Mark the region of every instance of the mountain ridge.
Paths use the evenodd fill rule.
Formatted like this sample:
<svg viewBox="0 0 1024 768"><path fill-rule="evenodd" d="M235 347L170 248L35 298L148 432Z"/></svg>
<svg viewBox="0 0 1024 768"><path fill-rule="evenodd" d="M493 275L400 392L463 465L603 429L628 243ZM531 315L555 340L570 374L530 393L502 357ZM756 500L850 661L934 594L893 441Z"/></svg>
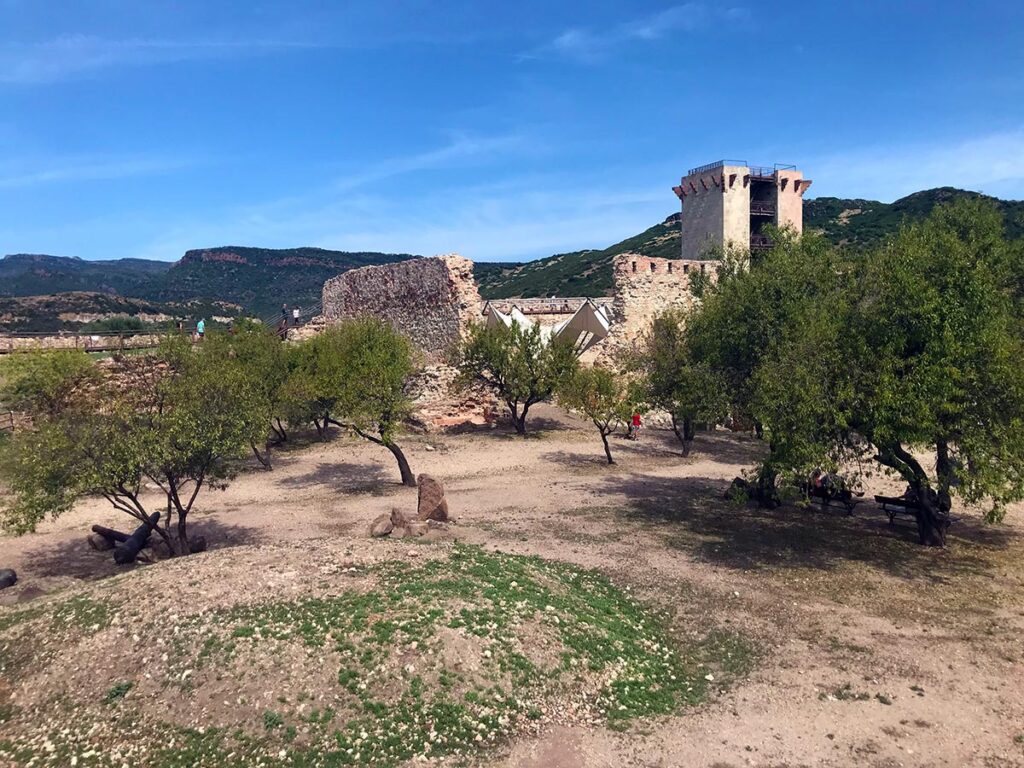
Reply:
<svg viewBox="0 0 1024 768"><path fill-rule="evenodd" d="M276 317L282 303L314 310L319 304L322 285L327 280L350 269L410 259L416 255L367 251L351 252L309 247L279 249L229 245L189 250L176 262L129 258L96 260L28 253L11 254L0 258L0 297L36 297L73 292L111 295L202 311L221 303L239 305L245 312L266 318ZM602 249L582 249L524 262L476 262L474 269L483 298L607 295L612 291L612 261L619 253L634 252L649 256L678 258L680 243L679 212L643 231ZM935 205L965 197L993 200L1003 213L1009 237L1024 238L1024 201L1005 200L951 187L940 187L909 194L890 203L858 198L817 197L804 201L804 229L818 231L838 246L854 250L873 247L893 235L904 221L917 221L928 215Z"/></svg>

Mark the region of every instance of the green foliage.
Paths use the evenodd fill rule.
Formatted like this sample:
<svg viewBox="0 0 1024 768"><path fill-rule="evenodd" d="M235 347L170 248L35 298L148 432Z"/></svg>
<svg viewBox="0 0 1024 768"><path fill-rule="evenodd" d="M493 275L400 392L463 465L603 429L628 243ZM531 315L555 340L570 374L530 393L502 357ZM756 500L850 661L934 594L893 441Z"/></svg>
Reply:
<svg viewBox="0 0 1024 768"><path fill-rule="evenodd" d="M1019 276L1020 246L1005 240L1000 212L984 201L964 200L935 210L927 220L904 227L891 242L864 257L846 261L816 238L785 239L755 268L720 281L691 323L695 352L723 377L734 405L764 427L771 448L761 476L773 479L779 472L805 477L813 466L837 468L870 457L902 476L922 498L918 522L922 543L942 543L939 508L943 494L955 494L972 503L988 498L997 519L1008 502L1024 497L1024 344ZM917 457L923 452L934 455L934 473Z"/></svg>
<svg viewBox="0 0 1024 768"><path fill-rule="evenodd" d="M148 324L138 317L127 315L120 315L90 322L82 326L82 332L95 333L121 333L129 335L152 329L152 324Z"/></svg>
<svg viewBox="0 0 1024 768"><path fill-rule="evenodd" d="M508 407L519 435L526 435L526 419L529 409L537 403L547 400L571 377L578 367L576 352L572 346L563 342L549 341L542 336L541 329L537 324L524 329L514 322L509 326L498 325L490 327L479 324L470 329L468 337L460 345L455 356L462 383L479 382L491 389Z"/></svg>
<svg viewBox="0 0 1024 768"><path fill-rule="evenodd" d="M45 517L61 515L83 496L102 495L116 508L140 520L148 516L139 494L145 478L158 485L167 496L167 508L173 509L177 524L177 541L170 539L169 520L163 519L157 533L177 552L188 552L186 520L200 490L207 485L222 485L234 474L235 462L249 451L253 442L266 434L269 406L260 381L237 357L226 356L216 343L192 346L183 338L170 338L128 388L98 376L91 360L85 368L79 359L70 369L95 379L95 383L59 408L52 407L53 399L38 394L50 390L39 384L35 398L28 398L34 427L17 433L3 445L0 469L13 498L2 514L5 526L19 532L31 530ZM54 359L49 353L38 353L28 369L51 372ZM50 381L50 373L32 381Z"/></svg>
<svg viewBox="0 0 1024 768"><path fill-rule="evenodd" d="M557 395L559 402L566 408L580 412L590 419L597 428L602 439L608 463L614 464L607 438L621 425L627 423L635 408L636 399L632 388L618 375L604 368L594 366L578 368L559 388Z"/></svg>
<svg viewBox="0 0 1024 768"><path fill-rule="evenodd" d="M282 383L278 400L278 410L291 425L313 422L319 434L325 436L329 424L335 424L352 430L362 437L388 448L397 459L404 484L415 485L415 479L401 450L395 441L396 435L411 406L406 390L407 381L415 369L411 347L407 339L386 322L375 318L362 318L340 323L294 347L287 377Z"/></svg>
<svg viewBox="0 0 1024 768"><path fill-rule="evenodd" d="M682 446L684 455L688 455L698 423L719 423L728 412L728 397L721 377L705 361L697 362L685 326L685 313L680 310L668 310L654 318L651 327L641 340L636 351L625 361L627 366L640 373L639 396L651 407L670 413L673 429Z"/></svg>
<svg viewBox="0 0 1024 768"><path fill-rule="evenodd" d="M132 681L123 681L117 683L110 688L105 695L103 700L105 704L110 705L116 704L126 696L133 686Z"/></svg>
<svg viewBox="0 0 1024 768"><path fill-rule="evenodd" d="M74 398L96 381L98 375L92 360L86 353L74 350L17 353L6 356L0 362L0 399L7 409L53 416L72 405Z"/></svg>

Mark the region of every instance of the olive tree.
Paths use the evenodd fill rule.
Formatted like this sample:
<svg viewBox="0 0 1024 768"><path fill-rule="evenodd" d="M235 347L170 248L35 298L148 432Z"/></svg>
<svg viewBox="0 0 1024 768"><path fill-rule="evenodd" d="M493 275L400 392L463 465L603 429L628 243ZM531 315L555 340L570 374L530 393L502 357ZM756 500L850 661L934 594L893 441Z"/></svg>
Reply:
<svg viewBox="0 0 1024 768"><path fill-rule="evenodd" d="M11 498L1 514L6 527L19 532L33 530L41 520L67 512L79 498L96 495L106 498L113 507L142 522L148 518L153 500L142 490L147 480L161 489L166 516L155 529L172 554L189 554L188 519L202 488L224 486L235 474L239 461L249 453L253 441L265 433L267 407L255 380L237 360L217 354L213 346L198 345L194 350L181 340L171 338L145 368L160 373L124 380L112 373L88 387L76 390L76 396L58 411L32 411L32 427L18 433L3 445L0 472ZM36 364L56 380L66 375L59 358L41 352Z"/></svg>
<svg viewBox="0 0 1024 768"><path fill-rule="evenodd" d="M608 464L614 464L608 438L615 430L628 421L635 407L635 401L631 387L622 377L604 368L596 366L579 368L562 384L557 393L558 402L568 409L580 412L592 421L600 434Z"/></svg>
<svg viewBox="0 0 1024 768"><path fill-rule="evenodd" d="M526 435L526 420L530 408L537 403L548 400L578 369L577 352L571 344L545 338L537 324L524 329L514 321L510 326L485 326L479 323L471 328L466 339L459 345L455 357L462 385L479 382L494 392L507 406L517 432L521 437Z"/></svg>
<svg viewBox="0 0 1024 768"><path fill-rule="evenodd" d="M1014 266L1017 246L1006 241L997 209L983 203L970 201L936 209L925 222L904 227L894 239L856 263L824 262L840 267L823 275L823 284L788 303L786 312L749 364L747 407L764 426L772 450L764 466L769 474L806 471L808 467L830 463L837 467L854 459L869 459L905 479L915 498L920 543L943 545L945 516L954 495L970 502L989 501L991 519L1000 519L1008 502L1024 497L1024 342ZM748 278L764 268L802 282L771 255Z"/></svg>
<svg viewBox="0 0 1024 768"><path fill-rule="evenodd" d="M341 372L334 390L334 407L341 421L331 417L332 423L349 428L359 436L388 449L397 461L403 485L416 487L416 480L405 455L395 439L400 426L410 411L411 404L406 392L407 381L414 370L412 350L407 339L386 322L372 317L348 321L327 332L330 343L321 346L341 362Z"/></svg>
<svg viewBox="0 0 1024 768"><path fill-rule="evenodd" d="M669 414L673 431L681 445L683 457L689 455L698 423L716 423L725 416L729 403L723 379L707 364L696 360L686 332L685 313L678 309L671 309L655 316L650 327L640 340L636 349L625 361L628 366L642 375L639 381L641 396L648 405Z"/></svg>

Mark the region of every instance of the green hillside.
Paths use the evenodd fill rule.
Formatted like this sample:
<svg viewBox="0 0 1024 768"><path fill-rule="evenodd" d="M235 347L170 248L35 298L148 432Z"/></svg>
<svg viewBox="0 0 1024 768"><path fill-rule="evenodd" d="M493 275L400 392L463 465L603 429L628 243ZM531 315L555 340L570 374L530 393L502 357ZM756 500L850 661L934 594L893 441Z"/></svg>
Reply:
<svg viewBox="0 0 1024 768"><path fill-rule="evenodd" d="M282 303L305 308L307 316L319 305L322 285L328 279L350 269L414 258L408 254L333 251L315 248L275 249L226 246L189 251L176 263L131 259L95 261L45 255L15 254L0 259L0 297L34 297L70 292L129 297L171 307L176 316L187 303L185 315L214 310L217 302L239 305L245 312L269 319L277 316ZM602 250L579 250L524 263L476 263L475 272L483 298L608 295L612 290L611 260L618 254L630 252L659 257L678 257L680 234L679 214L674 214L657 225ZM973 192L945 187L918 192L890 203L869 200L822 197L804 201L804 229L821 231L833 243L854 250L872 247L896 232L902 222L918 220L928 215L935 205L962 197L985 197ZM1006 201L993 198L1005 215L1009 236L1024 237L1024 201ZM32 322L24 319L26 304L8 308L9 327ZM61 312L45 310L47 328ZM96 297L76 300L99 307L103 303Z"/></svg>
<svg viewBox="0 0 1024 768"><path fill-rule="evenodd" d="M483 298L563 296L596 296L610 294L612 287L611 261L618 254L630 252L659 257L678 257L680 234L677 213L660 223L641 233L602 250L584 250L556 255L535 261L516 265L501 265L503 269L497 270L484 263L478 264L475 271Z"/></svg>
<svg viewBox="0 0 1024 768"><path fill-rule="evenodd" d="M88 261L83 259L39 254L13 254L0 259L0 296L33 296L66 292L80 291L115 294L125 296L140 296L172 268L172 263L139 259L102 260Z"/></svg>
<svg viewBox="0 0 1024 768"><path fill-rule="evenodd" d="M162 301L185 301L200 297L239 304L258 316L268 317L277 313L283 303L308 308L319 306L323 284L329 279L351 269L415 258L408 254L389 254L373 252L342 252L314 248L272 249L226 246L219 248L188 251L160 280L153 283L141 297Z"/></svg>
<svg viewBox="0 0 1024 768"><path fill-rule="evenodd" d="M869 248L878 244L897 231L902 222L924 219L936 205L962 198L980 198L994 201L1004 213L1008 236L1015 238L1024 237L1024 201L1006 201L951 187L941 187L912 194L888 204L870 200L823 197L806 200L804 204L804 228L820 231L833 243L855 249Z"/></svg>
<svg viewBox="0 0 1024 768"><path fill-rule="evenodd" d="M170 302L162 303L98 292L61 292L53 294L29 296L0 296L0 330L10 332L53 333L59 331L112 331L136 328L165 327L180 319L190 324L202 317L209 319L240 316L243 308L235 304L197 300L179 303Z"/></svg>
<svg viewBox="0 0 1024 768"><path fill-rule="evenodd" d="M185 303L187 315L209 311L226 314L217 310L217 303L239 305L248 313L263 317L275 315L283 303L312 309L319 304L323 282L350 269L412 258L409 254L333 251L315 248L273 249L226 246L217 248L188 251L181 260L175 263L134 259L95 261L46 255L15 254L0 259L0 297L36 297L73 292L93 295L87 299L80 297L75 301L84 308L72 310L104 313L102 295L125 297L171 306L171 314L177 314ZM34 304L48 318L57 317L37 300ZM27 306L23 304L10 310L16 314Z"/></svg>
<svg viewBox="0 0 1024 768"><path fill-rule="evenodd" d="M588 250L556 255L523 264L477 265L476 273L483 298L610 295L612 287L611 261L616 254L630 252L659 257L679 258L680 234L679 214L675 214L664 221L640 234L602 250ZM890 203L869 200L826 197L810 199L804 202L804 229L820 231L834 244L855 250L873 247L896 233L902 223L924 219L936 205L964 197L993 199L1005 214L1008 236L1016 238L1024 237L1024 201L1006 201L950 187L943 187L915 193Z"/></svg>

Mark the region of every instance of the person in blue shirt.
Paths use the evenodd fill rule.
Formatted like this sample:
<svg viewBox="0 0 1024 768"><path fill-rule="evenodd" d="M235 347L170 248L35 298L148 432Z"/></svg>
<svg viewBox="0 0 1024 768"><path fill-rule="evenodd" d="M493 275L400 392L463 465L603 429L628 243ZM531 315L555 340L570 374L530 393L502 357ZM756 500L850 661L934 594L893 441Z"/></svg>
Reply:
<svg viewBox="0 0 1024 768"><path fill-rule="evenodd" d="M198 322L196 328L197 334L200 340L204 339L205 329L205 319L201 318Z"/></svg>

